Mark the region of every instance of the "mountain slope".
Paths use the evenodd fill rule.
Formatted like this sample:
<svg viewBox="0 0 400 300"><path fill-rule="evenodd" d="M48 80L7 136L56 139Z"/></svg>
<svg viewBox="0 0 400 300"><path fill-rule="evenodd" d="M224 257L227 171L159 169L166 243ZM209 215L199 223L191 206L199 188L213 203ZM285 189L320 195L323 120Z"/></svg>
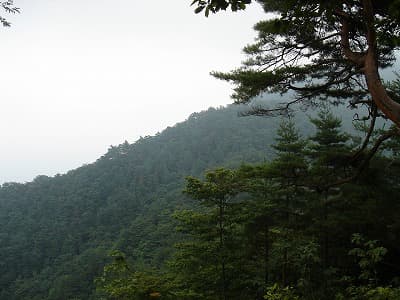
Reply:
<svg viewBox="0 0 400 300"><path fill-rule="evenodd" d="M40 176L28 184L7 183L0 187L0 253L1 259L0 290L0 299L91 299L94 287L93 281L101 272L110 250L119 249L129 254L136 268L160 267L169 256L176 237L170 214L176 209L190 204L190 200L184 198L181 192L186 175L200 176L204 170L220 166L235 167L244 162L256 162L271 158L273 153L269 147L273 140L279 121L275 118L246 117L238 118L237 107L232 106L193 114L184 122L168 128L155 136L142 138L133 144L126 143L110 148L108 152L94 163L52 178ZM299 114L297 122L303 133L309 133L312 129L305 114ZM352 113L347 111L341 113L345 120L350 120Z"/></svg>

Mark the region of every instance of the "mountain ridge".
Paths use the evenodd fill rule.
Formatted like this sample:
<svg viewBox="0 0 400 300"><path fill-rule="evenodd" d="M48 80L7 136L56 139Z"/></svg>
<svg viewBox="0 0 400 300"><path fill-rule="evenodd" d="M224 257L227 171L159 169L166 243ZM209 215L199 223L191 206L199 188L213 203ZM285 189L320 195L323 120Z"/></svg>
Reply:
<svg viewBox="0 0 400 300"><path fill-rule="evenodd" d="M175 209L193 205L182 193L185 175L200 176L205 170L218 167L236 167L243 163L254 163L270 159L274 153L271 147L279 121L275 118L237 117L239 106L230 106L223 108L211 108L206 111L191 114L188 119L151 137L144 137L132 144L126 142L117 146L113 146L95 162L53 177L39 176L29 183L7 183L0 186L0 255L5 258L1 263L3 272L0 276L0 299L95 299L93 279L100 274L111 249L119 249L129 254L136 268L161 267L171 253L173 244L177 238L170 216ZM304 112L295 117L302 134L313 131ZM347 112L341 114L348 120L351 113ZM350 122L345 122L345 127L350 127Z"/></svg>

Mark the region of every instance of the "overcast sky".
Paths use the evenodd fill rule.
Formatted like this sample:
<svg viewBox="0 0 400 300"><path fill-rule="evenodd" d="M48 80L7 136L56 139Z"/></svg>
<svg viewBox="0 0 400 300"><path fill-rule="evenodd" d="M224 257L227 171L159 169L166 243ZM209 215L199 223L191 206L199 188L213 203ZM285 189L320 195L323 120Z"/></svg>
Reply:
<svg viewBox="0 0 400 300"><path fill-rule="evenodd" d="M0 183L11 181L23 182L32 180L37 174L55 175L94 161L107 151L109 146L119 144L126 140L133 142L141 136L152 135L187 118L190 113L230 103L231 86L208 75L211 70L228 71L238 66L243 57L241 50L244 45L253 41L254 35L252 25L265 16L258 5L252 5L246 12L234 13L224 13L206 18L202 15L195 15L189 0L157 0L149 1L127 0L15 0L15 5L21 8L21 15L9 18L14 25L10 28L0 28L0 81L1 85L0 112Z"/></svg>

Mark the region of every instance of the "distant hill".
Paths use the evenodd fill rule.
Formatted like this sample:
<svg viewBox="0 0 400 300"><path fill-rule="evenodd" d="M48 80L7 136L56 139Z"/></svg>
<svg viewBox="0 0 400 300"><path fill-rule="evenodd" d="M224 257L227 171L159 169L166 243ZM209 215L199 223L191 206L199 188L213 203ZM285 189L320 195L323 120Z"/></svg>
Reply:
<svg viewBox="0 0 400 300"><path fill-rule="evenodd" d="M32 182L24 184L14 183L3 184L0 189L0 283L0 300L28 299L32 300L55 299L93 299L94 280L101 272L111 249L119 249L127 253L132 259L132 263L136 268L161 267L172 251L172 245L177 238L170 215L175 209L192 205L181 193L186 175L200 176L205 170L220 166L234 167L244 163L258 162L271 159L274 154L270 147L279 123L278 118L249 117L238 117L239 106L229 106L193 114L185 121L167 129L154 136L144 137L132 144L126 143L113 147L93 164L83 166L66 174L53 177L39 176ZM297 125L305 136L313 131L306 115L314 112L301 112L296 115ZM338 107L337 112L343 119L345 128L351 129L351 120L354 112Z"/></svg>

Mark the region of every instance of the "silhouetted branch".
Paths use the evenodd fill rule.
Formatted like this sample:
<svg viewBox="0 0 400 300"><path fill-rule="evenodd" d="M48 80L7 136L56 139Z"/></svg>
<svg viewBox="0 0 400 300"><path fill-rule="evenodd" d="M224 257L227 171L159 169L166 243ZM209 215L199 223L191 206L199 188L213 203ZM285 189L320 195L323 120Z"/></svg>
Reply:
<svg viewBox="0 0 400 300"><path fill-rule="evenodd" d="M337 181L328 185L324 186L322 190L327 190L333 187L342 185L343 184L349 183L357 179L362 173L368 165L370 161L379 149L379 148L382 144L384 142L392 137L400 134L400 132L398 128L389 131L381 135L376 141L374 145L368 153L364 160L362 162L357 169L355 174L354 175Z"/></svg>
<svg viewBox="0 0 400 300"><path fill-rule="evenodd" d="M371 106L372 104L371 114L370 112L371 118L371 122L366 136L363 142L363 143L359 149L353 156L352 161L353 161L357 160L367 147L375 127L377 115L377 107L372 101Z"/></svg>
<svg viewBox="0 0 400 300"><path fill-rule="evenodd" d="M0 1L0 7L7 13L13 14L20 13L20 8L14 6L13 0L8 0L6 1ZM11 25L11 23L5 18L1 16L0 15L0 20L1 24L5 27L10 27Z"/></svg>

